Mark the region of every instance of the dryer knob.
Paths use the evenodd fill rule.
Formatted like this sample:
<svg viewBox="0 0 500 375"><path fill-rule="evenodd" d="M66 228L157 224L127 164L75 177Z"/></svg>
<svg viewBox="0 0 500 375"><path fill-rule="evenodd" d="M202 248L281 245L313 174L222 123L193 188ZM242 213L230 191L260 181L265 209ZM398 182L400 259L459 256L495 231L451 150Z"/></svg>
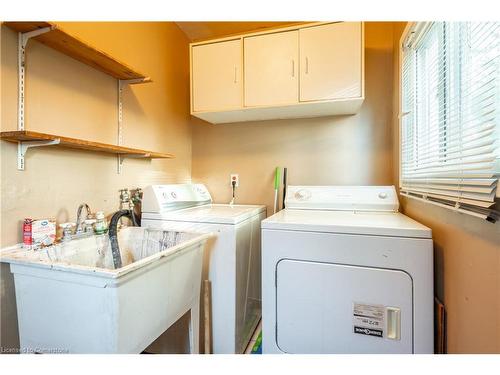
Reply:
<svg viewBox="0 0 500 375"><path fill-rule="evenodd" d="M294 194L295 199L301 201L309 199L311 196L311 195L310 191L303 189L299 190Z"/></svg>

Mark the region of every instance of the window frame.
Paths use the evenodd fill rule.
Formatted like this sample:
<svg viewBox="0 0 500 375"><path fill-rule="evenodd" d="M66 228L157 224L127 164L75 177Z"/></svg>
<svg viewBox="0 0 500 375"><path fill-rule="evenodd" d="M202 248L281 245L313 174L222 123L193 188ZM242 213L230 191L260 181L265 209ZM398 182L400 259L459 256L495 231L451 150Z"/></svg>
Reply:
<svg viewBox="0 0 500 375"><path fill-rule="evenodd" d="M403 174L402 169L402 148L403 112L403 61L405 42L410 33L419 33L426 34L422 31L432 26L433 22L407 22L407 23L399 40L398 51L398 111L397 115L398 121L398 160L399 164L398 169L398 189L401 189L402 185L402 178ZM496 191L496 199L500 198L500 125L498 131L498 150L496 160L496 168L499 189L498 187ZM445 101L444 108L447 112L449 104ZM446 63L449 63L451 57L446 55ZM444 32L441 37L446 38L446 33ZM444 164L446 161L446 156L443 160ZM412 42L417 44L417 39ZM448 70L449 69L445 69L445 75ZM417 98L415 96L415 103L417 102ZM416 147L413 152L417 152ZM443 22L443 26L445 26L445 22ZM444 148L446 151L446 146Z"/></svg>

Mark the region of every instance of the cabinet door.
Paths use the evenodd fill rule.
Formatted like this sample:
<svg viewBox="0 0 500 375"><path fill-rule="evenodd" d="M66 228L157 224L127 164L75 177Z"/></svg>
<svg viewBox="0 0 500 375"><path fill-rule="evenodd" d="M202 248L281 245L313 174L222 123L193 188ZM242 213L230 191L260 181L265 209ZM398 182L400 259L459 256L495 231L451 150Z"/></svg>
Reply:
<svg viewBox="0 0 500 375"><path fill-rule="evenodd" d="M211 44L192 46L192 89L193 111L214 111L234 109L242 108L242 58L241 39Z"/></svg>
<svg viewBox="0 0 500 375"><path fill-rule="evenodd" d="M301 60L300 79L300 101L312 101L350 98L362 96L362 58L363 54L362 35L362 24L358 22L341 22L300 29L300 56Z"/></svg>
<svg viewBox="0 0 500 375"><path fill-rule="evenodd" d="M269 106L298 103L298 30L244 38L244 52L245 106Z"/></svg>

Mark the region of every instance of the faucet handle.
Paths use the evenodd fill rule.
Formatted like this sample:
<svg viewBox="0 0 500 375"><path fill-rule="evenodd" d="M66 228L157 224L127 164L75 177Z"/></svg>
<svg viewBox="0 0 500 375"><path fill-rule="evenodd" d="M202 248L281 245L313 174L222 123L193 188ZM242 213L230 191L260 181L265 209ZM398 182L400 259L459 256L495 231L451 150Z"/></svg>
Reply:
<svg viewBox="0 0 500 375"><path fill-rule="evenodd" d="M124 188L119 190L120 194L120 201L123 203L128 202L130 200L130 196L129 193L128 188Z"/></svg>
<svg viewBox="0 0 500 375"><path fill-rule="evenodd" d="M76 225L75 223L71 222L65 222L67 223L63 223L59 224L59 227L63 229L63 231L62 240L66 240L70 238L73 233L73 229Z"/></svg>
<svg viewBox="0 0 500 375"><path fill-rule="evenodd" d="M86 233L93 233L94 231L94 224L95 224L97 220L92 218L90 219L86 219L84 222L84 230L82 230Z"/></svg>
<svg viewBox="0 0 500 375"><path fill-rule="evenodd" d="M140 203L142 200L142 190L141 188L137 188L133 190L133 193L131 199L134 205L135 204Z"/></svg>
<svg viewBox="0 0 500 375"><path fill-rule="evenodd" d="M76 224L72 222L65 222L67 223L63 223L59 224L59 227L64 229L67 228L71 228L75 226Z"/></svg>

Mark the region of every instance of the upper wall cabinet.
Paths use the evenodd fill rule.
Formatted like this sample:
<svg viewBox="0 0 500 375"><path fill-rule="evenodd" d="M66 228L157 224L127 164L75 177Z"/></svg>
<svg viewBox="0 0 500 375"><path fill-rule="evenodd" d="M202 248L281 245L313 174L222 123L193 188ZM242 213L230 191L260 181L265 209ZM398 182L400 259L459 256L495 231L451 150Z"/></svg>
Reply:
<svg viewBox="0 0 500 375"><path fill-rule="evenodd" d="M290 31L244 38L244 102L246 107L263 106L272 106L298 103L299 86L298 71L299 48L298 31Z"/></svg>
<svg viewBox="0 0 500 375"><path fill-rule="evenodd" d="M242 107L242 45L241 39L216 43L193 46L191 50L192 66L191 70L192 86L192 109L194 112L203 111L224 111L234 109L238 109Z"/></svg>
<svg viewBox="0 0 500 375"><path fill-rule="evenodd" d="M361 37L362 27L361 23L345 22L331 24L301 29L299 33L300 37L300 54L301 58L300 81L300 101L330 100L352 98L359 98L362 94L362 60Z"/></svg>
<svg viewBox="0 0 500 375"><path fill-rule="evenodd" d="M335 115L356 114L364 101L364 28L362 22L337 22L305 24L293 27L191 44L191 114L212 123L224 123L275 119L302 118Z"/></svg>

